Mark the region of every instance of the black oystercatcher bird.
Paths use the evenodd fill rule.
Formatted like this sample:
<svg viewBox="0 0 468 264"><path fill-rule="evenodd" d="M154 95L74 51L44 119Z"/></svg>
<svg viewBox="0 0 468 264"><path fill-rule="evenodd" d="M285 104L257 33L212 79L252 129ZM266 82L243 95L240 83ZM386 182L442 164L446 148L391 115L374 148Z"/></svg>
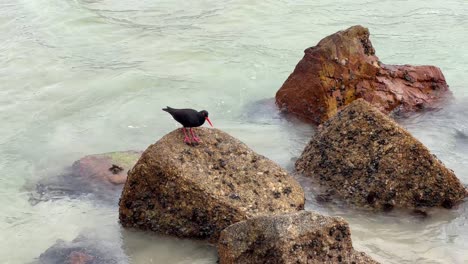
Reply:
<svg viewBox="0 0 468 264"><path fill-rule="evenodd" d="M191 143L190 138L187 133L186 128L189 128L192 137L195 142L200 142L200 138L195 135L192 129L193 127L197 127L201 126L205 123L205 119L213 127L212 123L208 117L208 113L206 110L198 111L191 109L177 109L168 106L162 110L167 112L172 115L173 118L183 126L182 130L185 136L184 141L186 143Z"/></svg>

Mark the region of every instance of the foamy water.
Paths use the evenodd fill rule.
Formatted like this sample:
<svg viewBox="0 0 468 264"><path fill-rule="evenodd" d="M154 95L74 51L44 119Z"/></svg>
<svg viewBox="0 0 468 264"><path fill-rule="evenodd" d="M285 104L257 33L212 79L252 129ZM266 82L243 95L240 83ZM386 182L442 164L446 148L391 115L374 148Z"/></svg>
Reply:
<svg viewBox="0 0 468 264"><path fill-rule="evenodd" d="M28 201L31 183L60 174L64 168L84 155L130 149L141 150L178 126L160 109L166 105L208 110L215 126L239 138L260 153L289 169L315 131L308 125L280 117L270 100L301 58L304 49L314 45L323 37L356 24L362 24L370 29L372 41L379 57L385 63L433 64L442 68L456 100L443 109L398 121L434 152L464 183L468 183L468 54L465 49L468 38L468 4L465 0L405 1L333 1L329 3L306 1L204 1L28 0L4 1L0 2L0 142L0 263L30 263L59 239L71 241L81 234L91 234L94 239L103 241L102 248L121 263L216 263L216 250L204 243L177 239L121 229L119 225L117 207L101 203L89 197L48 201L33 205ZM466 204L452 210L436 210L424 219L398 212L374 214L337 205L316 203L308 179L299 179L307 193L307 209L345 217L350 224L354 246L384 263L468 263L468 208Z"/></svg>

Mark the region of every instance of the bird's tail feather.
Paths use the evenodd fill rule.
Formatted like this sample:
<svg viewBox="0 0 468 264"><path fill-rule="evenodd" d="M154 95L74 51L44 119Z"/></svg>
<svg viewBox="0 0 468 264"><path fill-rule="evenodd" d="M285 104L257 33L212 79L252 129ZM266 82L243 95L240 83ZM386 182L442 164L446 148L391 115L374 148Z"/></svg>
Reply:
<svg viewBox="0 0 468 264"><path fill-rule="evenodd" d="M169 112L174 108L172 108L168 106L167 107L162 109L164 111Z"/></svg>

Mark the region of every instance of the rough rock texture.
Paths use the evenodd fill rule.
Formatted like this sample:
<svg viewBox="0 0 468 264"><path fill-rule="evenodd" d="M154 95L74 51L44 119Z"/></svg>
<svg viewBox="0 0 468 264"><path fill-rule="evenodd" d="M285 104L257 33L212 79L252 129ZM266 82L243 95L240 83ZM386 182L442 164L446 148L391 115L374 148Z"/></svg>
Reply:
<svg viewBox="0 0 468 264"><path fill-rule="evenodd" d="M335 33L321 40L316 46L306 49L304 57L297 65L295 69L276 94L276 103L283 110L306 120L319 124L336 114L338 110L347 105L357 98L363 98L383 112L388 113L396 108L403 111L413 111L436 105L441 99L451 95L444 77L440 69L433 66L387 65L380 62L370 41L368 29L361 26L354 26L346 30Z"/></svg>
<svg viewBox="0 0 468 264"><path fill-rule="evenodd" d="M73 240L68 242L61 240L59 240L53 245L40 255L38 259L30 264L110 264L108 263L117 264L128 264L128 259L121 247L117 242L108 242L104 239L95 237L93 235L89 237L85 235L80 235Z"/></svg>
<svg viewBox="0 0 468 264"><path fill-rule="evenodd" d="M260 215L295 211L304 208L304 192L298 183L279 166L266 158L254 152L238 140L217 129L196 128L196 132L204 142L195 146L184 145L182 130L176 130L168 134L147 149L129 174L120 202L120 222L125 227L132 227L185 237L216 240L221 230L236 222Z"/></svg>
<svg viewBox="0 0 468 264"><path fill-rule="evenodd" d="M265 216L251 219L234 224L222 231L218 244L218 252L221 264L232 264L236 263L243 264L265 263L273 264L308 263L378 263L365 254L354 250L352 245L351 236L348 224L340 217L330 217L307 211L302 211L283 215Z"/></svg>
<svg viewBox="0 0 468 264"><path fill-rule="evenodd" d="M449 208L462 201L467 194L463 186L451 170L447 168L422 144L392 120L360 98L338 113L335 117L324 123L322 128L312 139L296 162L296 169L303 174L314 178L327 189L329 195L339 197L350 203L360 206L370 207L387 210L397 207L401 208L442 207Z"/></svg>
<svg viewBox="0 0 468 264"><path fill-rule="evenodd" d="M120 152L115 152L91 155L86 156L74 162L72 166L66 169L63 174L42 180L35 185L36 192L31 193L30 202L34 204L51 199L59 199L65 197L77 198L84 195L91 195L100 200L116 205L120 194L126 179L128 170L131 169L141 155L142 151L124 151Z"/></svg>

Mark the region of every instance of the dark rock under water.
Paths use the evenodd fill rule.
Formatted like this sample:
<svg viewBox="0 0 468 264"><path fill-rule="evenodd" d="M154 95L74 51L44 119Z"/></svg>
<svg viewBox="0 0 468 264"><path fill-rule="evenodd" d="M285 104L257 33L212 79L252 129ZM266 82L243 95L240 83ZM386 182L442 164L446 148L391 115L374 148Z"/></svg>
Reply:
<svg viewBox="0 0 468 264"><path fill-rule="evenodd" d="M71 241L59 240L38 257L38 259L29 264L61 264L65 263L70 264L125 264L129 263L128 258L122 248L120 241L114 239L110 240L96 235L99 230L90 230L88 233L80 235Z"/></svg>

